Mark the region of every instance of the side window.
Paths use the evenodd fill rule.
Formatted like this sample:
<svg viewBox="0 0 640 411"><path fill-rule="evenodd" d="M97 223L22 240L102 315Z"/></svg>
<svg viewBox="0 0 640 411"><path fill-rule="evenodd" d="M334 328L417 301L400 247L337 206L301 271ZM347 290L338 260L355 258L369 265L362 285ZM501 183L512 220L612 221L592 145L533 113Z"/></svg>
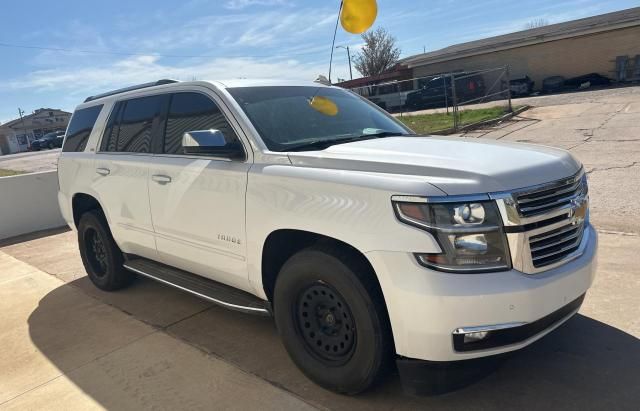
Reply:
<svg viewBox="0 0 640 411"><path fill-rule="evenodd" d="M114 107L114 122L107 128L109 135L105 134L105 138L101 147L105 151L125 152L134 153L151 153L152 128L154 121L157 121L160 111L164 95L159 95L132 99L119 103L120 107Z"/></svg>
<svg viewBox="0 0 640 411"><path fill-rule="evenodd" d="M65 152L77 152L84 151L86 144L103 105L94 106L78 110L76 110L68 127L62 151Z"/></svg>
<svg viewBox="0 0 640 411"><path fill-rule="evenodd" d="M115 151L115 145L117 138L119 124L120 118L123 102L117 102L114 106L111 113L104 131L100 147L100 151Z"/></svg>
<svg viewBox="0 0 640 411"><path fill-rule="evenodd" d="M214 129L220 130L224 135L227 141L231 142L239 140L237 136L219 108L214 101L202 94L190 92L178 93L172 95L166 124L164 144L164 153L171 154L182 154L182 137L184 133L190 131Z"/></svg>

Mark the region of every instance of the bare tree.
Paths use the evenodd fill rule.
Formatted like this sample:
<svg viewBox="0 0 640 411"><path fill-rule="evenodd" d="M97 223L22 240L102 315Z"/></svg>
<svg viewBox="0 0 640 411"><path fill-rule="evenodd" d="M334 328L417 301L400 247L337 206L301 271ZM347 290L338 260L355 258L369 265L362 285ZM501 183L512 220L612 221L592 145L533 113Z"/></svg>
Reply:
<svg viewBox="0 0 640 411"><path fill-rule="evenodd" d="M361 35L365 43L360 53L354 59L354 67L364 76L369 76L381 74L397 64L401 51L396 45L396 40L385 28L379 28Z"/></svg>
<svg viewBox="0 0 640 411"><path fill-rule="evenodd" d="M530 22L526 23L524 28L526 29L530 29L542 27L549 25L549 21L543 18L539 18L537 19L531 20Z"/></svg>

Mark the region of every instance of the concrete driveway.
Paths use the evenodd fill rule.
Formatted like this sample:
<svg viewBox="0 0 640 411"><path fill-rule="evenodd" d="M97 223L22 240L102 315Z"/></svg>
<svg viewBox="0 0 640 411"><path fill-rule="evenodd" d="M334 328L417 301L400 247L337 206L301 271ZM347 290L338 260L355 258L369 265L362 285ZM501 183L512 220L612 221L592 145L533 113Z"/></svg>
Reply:
<svg viewBox="0 0 640 411"><path fill-rule="evenodd" d="M0 309L3 314L0 330L0 409L82 409L102 407L112 409L306 409L365 410L458 409L471 407L479 409L540 409L548 407L567 409L635 409L640 400L640 320L640 280L637 269L640 264L640 237L601 233L599 275L579 314L556 331L510 358L495 372L464 389L437 397L415 397L403 394L397 375L392 375L376 389L358 397L342 396L323 390L305 378L291 362L279 340L272 320L224 310L177 290L140 277L130 288L114 293L101 292L90 283L80 262L74 232L61 231L37 238L24 238L0 248Z"/></svg>
<svg viewBox="0 0 640 411"><path fill-rule="evenodd" d="M636 234L640 234L640 222L637 211L640 198L640 86L538 97L516 100L515 104L537 104L534 108L528 110L513 119L489 128L464 133L464 137L476 137L548 145L567 149L583 163L589 178L592 222L600 229Z"/></svg>
<svg viewBox="0 0 640 411"><path fill-rule="evenodd" d="M633 207L638 198L638 156L640 87L605 94L578 93L585 101L562 101L532 109L510 122L466 134L510 141L524 141L566 147L584 162L591 181L592 217L600 233L598 276L579 314L551 334L511 357L495 372L464 389L435 397L415 397L403 394L397 375L393 374L376 389L357 397L342 396L323 390L305 378L289 360L271 320L223 310L184 293L145 279L138 279L131 288L115 293L103 293L91 285L80 262L74 233L63 229L0 242L0 409L221 409L302 409L311 408L345 410L473 409L636 409L640 401L640 226Z"/></svg>
<svg viewBox="0 0 640 411"><path fill-rule="evenodd" d="M62 149L56 148L58 149L18 153L14 154L2 155L0 157L0 169L5 169L30 173L33 172L49 171L57 169L57 160Z"/></svg>

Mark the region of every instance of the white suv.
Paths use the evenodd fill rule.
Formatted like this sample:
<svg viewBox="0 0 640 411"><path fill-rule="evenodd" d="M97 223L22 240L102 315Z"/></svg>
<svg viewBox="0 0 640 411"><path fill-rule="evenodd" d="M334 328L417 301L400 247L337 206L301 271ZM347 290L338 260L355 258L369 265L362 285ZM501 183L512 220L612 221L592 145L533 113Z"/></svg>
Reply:
<svg viewBox="0 0 640 411"><path fill-rule="evenodd" d="M418 136L386 112L349 91L312 82L294 83L277 81L181 82L163 80L87 98L73 113L59 161L59 205L68 224L77 231L81 255L90 279L102 290L116 290L129 284L135 273L161 281L231 309L273 317L287 350L300 369L316 383L338 392L357 393L371 386L395 361L406 386L427 392L441 391L442 375L453 375L472 359L518 350L545 335L577 312L594 278L597 234L589 223L587 185L582 165L566 151L541 146L461 138Z"/></svg>

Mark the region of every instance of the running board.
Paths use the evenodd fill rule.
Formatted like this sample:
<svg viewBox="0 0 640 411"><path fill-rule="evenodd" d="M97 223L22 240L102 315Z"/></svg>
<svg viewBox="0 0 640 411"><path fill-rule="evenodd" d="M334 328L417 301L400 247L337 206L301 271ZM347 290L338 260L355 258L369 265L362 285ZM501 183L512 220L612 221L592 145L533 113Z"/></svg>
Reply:
<svg viewBox="0 0 640 411"><path fill-rule="evenodd" d="M251 294L207 278L147 259L138 257L134 257L124 262L125 268L135 273L152 279L190 293L228 309L239 311L247 313L266 316L270 315L267 302Z"/></svg>

